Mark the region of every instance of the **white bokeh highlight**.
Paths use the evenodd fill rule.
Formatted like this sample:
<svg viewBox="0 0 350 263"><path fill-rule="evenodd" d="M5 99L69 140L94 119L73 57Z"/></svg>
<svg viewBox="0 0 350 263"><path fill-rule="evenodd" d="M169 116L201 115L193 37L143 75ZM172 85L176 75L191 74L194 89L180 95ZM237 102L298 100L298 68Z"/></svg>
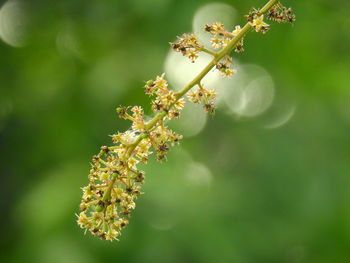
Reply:
<svg viewBox="0 0 350 263"><path fill-rule="evenodd" d="M295 104L291 105L289 105L287 106L278 113L277 116L276 116L266 124L265 123L264 128L269 129L275 129L280 128L286 125L293 117L295 115L296 109L297 108Z"/></svg>
<svg viewBox="0 0 350 263"><path fill-rule="evenodd" d="M213 178L212 174L207 166L202 163L196 162L192 162L187 166L187 171L185 175L186 180L189 185L196 187L202 187L209 188L211 184Z"/></svg>
<svg viewBox="0 0 350 263"><path fill-rule="evenodd" d="M72 25L68 22L67 22L63 24L56 37L56 45L57 49L61 55L67 57L71 57L82 58L82 53L81 53L79 40L76 34Z"/></svg>
<svg viewBox="0 0 350 263"><path fill-rule="evenodd" d="M207 120L207 114L204 110L202 105L195 104L191 102L186 102L185 108L181 112L180 118L172 121L168 123L169 127L176 131L178 133L182 135L187 138L194 136L200 133L204 128L206 124Z"/></svg>
<svg viewBox="0 0 350 263"><path fill-rule="evenodd" d="M272 104L274 97L274 83L269 73L261 67L257 65L238 65L237 70L238 72L230 79L221 82L221 86L220 92L222 92L221 97L225 102L230 112L239 117L255 117L265 112Z"/></svg>
<svg viewBox="0 0 350 263"><path fill-rule="evenodd" d="M17 0L10 0L3 5L0 10L0 37L4 42L13 47L21 47L25 45L25 41L29 19L26 5L24 2Z"/></svg>

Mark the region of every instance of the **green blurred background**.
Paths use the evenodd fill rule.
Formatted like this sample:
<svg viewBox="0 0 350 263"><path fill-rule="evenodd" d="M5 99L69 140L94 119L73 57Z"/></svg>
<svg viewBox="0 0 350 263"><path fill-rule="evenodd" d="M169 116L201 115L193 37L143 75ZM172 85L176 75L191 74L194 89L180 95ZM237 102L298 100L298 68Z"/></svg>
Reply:
<svg viewBox="0 0 350 263"><path fill-rule="evenodd" d="M236 79L221 81L214 75L207 85L222 88L219 110L214 118L206 118L201 109L191 108L180 121L174 121L172 127L186 136L180 146L173 148L166 163L160 164L152 160L145 168L147 174L144 194L139 198L130 225L123 231L120 242L101 241L80 230L74 221L81 195L80 187L86 184L90 158L102 146L110 143L109 134L127 129L130 123L116 118L115 107L119 105L140 105L149 109L149 99L143 94L143 82L165 71L175 87L185 81L190 71L181 59L170 54L168 43L184 32L191 32L193 21L228 20L228 24L244 24L243 15L252 7L263 6L264 0L223 0L219 3L202 0L131 0L89 1L75 0L47 1L12 1L0 1L0 93L0 157L1 187L0 196L1 262L90 263L101 262L220 262L255 263L305 262L309 263L350 262L350 136L350 51L350 4L348 0L283 1L287 6L292 5L297 15L296 25L275 24L267 35L251 34L246 38L245 53L233 57L246 71L240 75L240 65Z"/></svg>

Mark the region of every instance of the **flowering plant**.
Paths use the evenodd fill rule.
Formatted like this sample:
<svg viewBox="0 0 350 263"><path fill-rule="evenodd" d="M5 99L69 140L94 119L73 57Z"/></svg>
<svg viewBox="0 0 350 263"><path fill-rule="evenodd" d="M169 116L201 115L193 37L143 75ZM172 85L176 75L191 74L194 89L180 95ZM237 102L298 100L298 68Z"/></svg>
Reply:
<svg viewBox="0 0 350 263"><path fill-rule="evenodd" d="M231 51L244 52L243 41L246 34L252 30L265 34L269 29L269 25L264 21L265 17L275 22L295 22L295 17L290 8L286 8L278 0L271 0L261 9L252 9L246 17L248 21L243 27L236 26L233 31L226 30L223 24L216 22L210 25L205 25L204 28L212 37L210 41L216 52L206 49L194 34L184 34L175 42L170 44L173 50L187 57L194 63L202 51L213 56L212 61L188 84L180 91L176 92L170 89L164 74L157 76L155 80L146 81L144 92L152 98L151 106L155 115L152 119L147 120L141 107L137 106L129 107L122 106L115 109L120 118L130 120L132 124L130 129L122 133L118 132L112 135L113 146L102 146L100 152L92 158L92 167L88 176L89 184L82 188L83 192L77 223L82 228L90 231L93 235L105 240L112 240L117 239L121 231L128 223L128 217L135 208L135 200L141 193L141 186L144 182L144 172L137 168L138 163L147 163L150 154L155 153L159 161L165 160L170 147L178 144L182 136L169 129L166 125L168 120L180 118L181 111L186 103L185 94L188 101L203 105L204 110L211 114L215 113L214 100L217 92L204 88L202 80L207 73L214 68L220 72L224 77L230 77L236 73L232 66Z"/></svg>

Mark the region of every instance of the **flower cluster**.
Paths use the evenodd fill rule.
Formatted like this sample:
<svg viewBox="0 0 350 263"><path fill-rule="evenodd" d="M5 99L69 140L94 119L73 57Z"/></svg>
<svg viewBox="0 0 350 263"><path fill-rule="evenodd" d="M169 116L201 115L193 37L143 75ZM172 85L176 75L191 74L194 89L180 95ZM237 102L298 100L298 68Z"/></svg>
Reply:
<svg viewBox="0 0 350 263"><path fill-rule="evenodd" d="M224 29L224 25L223 24L218 22L214 22L214 23L210 25L208 24L205 25L205 31L211 33L212 37L210 41L214 49L217 49L226 47L228 43L229 43L241 32L241 28L239 25L235 27L235 29L231 32ZM239 53L244 51L243 46L243 38L236 44L235 51Z"/></svg>
<svg viewBox="0 0 350 263"><path fill-rule="evenodd" d="M265 23L264 20L264 15L260 13L260 11L256 9L251 9L248 14L245 17L248 21L251 26L253 27L256 32L259 32L265 34L269 29L269 24Z"/></svg>
<svg viewBox="0 0 350 263"><path fill-rule="evenodd" d="M120 118L124 119L128 119L132 121L132 129L135 131L143 131L145 126L144 119L144 113L142 108L138 106L135 106L131 108L132 115L129 114L128 111L130 107L121 106L116 109L116 110ZM112 135L113 141L116 144L119 140L123 140L125 142L127 141L127 137L123 134ZM128 137L128 140L130 140L130 137Z"/></svg>
<svg viewBox="0 0 350 263"><path fill-rule="evenodd" d="M264 20L264 15L256 15L252 21L251 23L250 21L251 26L253 27L256 32L259 32L264 34L269 31L269 24L265 23Z"/></svg>
<svg viewBox="0 0 350 263"><path fill-rule="evenodd" d="M145 94L155 97L152 101L152 109L154 112L163 111L167 112L168 119L175 119L180 117L180 112L184 107L185 99L181 98L178 98L175 92L168 89L168 83L165 79L164 74L160 76L157 76L156 80L150 80L146 82L145 89Z"/></svg>
<svg viewBox="0 0 350 263"><path fill-rule="evenodd" d="M213 60L186 86L178 92L171 90L164 74L156 77L156 79L147 81L144 87L145 93L151 97L151 105L155 116L149 120L146 116L143 109L138 106L131 107L127 106L120 106L116 110L120 118L131 121L131 128L124 132L118 132L112 135L113 146L102 146L99 153L92 158L90 172L88 176L89 184L82 188L83 194L77 221L78 225L93 235L105 240L111 240L118 239L122 229L128 224L129 217L135 208L135 202L141 193L141 186L145 180L144 171L139 169L139 163L147 163L151 154L155 151L158 161L166 160L170 147L176 145L182 139L182 135L177 134L166 126L167 121L180 118L180 112L184 107L186 99L182 97L187 94L187 99L193 103L202 104L206 112L215 114L215 106L213 102L216 96L216 91L203 88L202 80L209 71L214 68L224 76L231 77L235 72L232 65L231 51L243 52L243 39L249 25L259 32L266 33L270 26L264 22L264 13L269 19L279 22L291 22L296 20L290 8L288 9L277 3L271 8L264 8L260 11L254 9L247 16L248 22L244 28L237 26L231 31L225 30L223 24L216 22L210 25L205 25L205 30L213 36L210 41L213 48L222 50L216 52L206 49L194 34L184 34L174 43L169 43L174 50L189 58L193 63L198 57L200 52L205 52L213 56Z"/></svg>
<svg viewBox="0 0 350 263"><path fill-rule="evenodd" d="M202 51L203 47L203 46L198 39L194 34L184 34L180 37L178 37L178 42L170 42L171 47L176 51L182 53L182 55L186 56L190 59L193 64L198 57L198 53Z"/></svg>
<svg viewBox="0 0 350 263"><path fill-rule="evenodd" d="M174 132L163 125L159 125L151 132L150 133L150 141L154 149L156 150L157 154L157 160L159 161L163 160L166 156L170 148L170 146L173 146L180 142L178 140L182 139L182 135L180 135Z"/></svg>
<svg viewBox="0 0 350 263"><path fill-rule="evenodd" d="M268 19L279 23L283 23L287 22L294 23L296 18L296 17L293 13L292 9L284 7L280 2L276 2L278 3L274 5L268 10L267 15ZM265 34L269 29L269 24L265 23L264 20L264 15L260 13L260 10L255 9L251 9L253 10L250 10L249 14L245 16L250 24L254 29L257 33L258 32Z"/></svg>
<svg viewBox="0 0 350 263"><path fill-rule="evenodd" d="M225 30L223 24L218 22L214 22L212 25L206 24L205 27L205 31L210 33L212 36L212 38L210 40L211 43L213 48L216 49L222 48L226 46L232 39L230 36L231 33Z"/></svg>
<svg viewBox="0 0 350 263"><path fill-rule="evenodd" d="M199 84L197 89L192 91L188 94L188 99L192 102L199 104L203 103L205 111L211 114L214 114L215 112L215 106L213 102L213 101L216 97L216 93L215 90L210 90L204 89L204 87L200 84Z"/></svg>
<svg viewBox="0 0 350 263"><path fill-rule="evenodd" d="M209 50L204 47L199 41L197 37L193 34L184 34L180 37L178 37L178 42L170 43L171 47L176 51L182 53L182 55L189 57L193 63L198 57L198 52L204 52L209 53L215 57L217 53ZM224 25L219 22L215 22L212 24L206 24L204 28L205 31L211 34L212 38L210 40L213 49L222 49L226 47L233 39L237 38L242 30L239 25L235 26L234 30L230 31L225 30ZM218 69L223 76L231 77L236 71L231 68L232 60L230 56L226 56L223 61L216 63L216 69ZM244 51L243 44L244 39L242 35L237 42L234 47L235 52L239 53ZM153 94L154 87L155 83L151 82L146 86L146 94ZM163 110L161 105L159 105L159 101L157 100L152 108L159 108L159 110ZM172 94L166 94L170 96Z"/></svg>
<svg viewBox="0 0 350 263"><path fill-rule="evenodd" d="M232 58L229 56L225 56L225 58L220 61L221 62L216 63L216 69L218 69L220 73L224 76L230 77L237 72L233 69L231 67L232 62Z"/></svg>
<svg viewBox="0 0 350 263"><path fill-rule="evenodd" d="M278 3L271 8L268 13L268 19L275 21L279 23L287 23L285 22L294 23L295 21L295 14L294 16L293 11L291 8L287 8L282 5L283 4Z"/></svg>

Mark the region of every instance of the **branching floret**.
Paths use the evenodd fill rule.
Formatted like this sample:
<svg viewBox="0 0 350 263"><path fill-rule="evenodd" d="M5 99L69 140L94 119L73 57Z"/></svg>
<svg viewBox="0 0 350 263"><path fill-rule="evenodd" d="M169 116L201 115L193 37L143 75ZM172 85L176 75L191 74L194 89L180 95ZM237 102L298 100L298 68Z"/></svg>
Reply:
<svg viewBox="0 0 350 263"><path fill-rule="evenodd" d="M202 104L205 111L211 114L215 113L214 101L216 97L216 91L204 88L202 80L207 73L213 69L218 70L224 77L230 77L236 73L232 66L231 51L244 52L243 39L249 31L254 30L261 33L265 33L269 30L269 26L264 20L264 16L273 21L282 22L295 22L295 16L290 8L286 8L276 0L271 0L260 10L252 9L246 17L248 21L244 27L237 26L231 31L227 31L222 23L218 22L204 26L204 30L211 35L210 45L218 52L207 49L194 34L184 34L175 42L170 44L173 50L187 57L194 63L202 51L213 56L212 61L187 85L181 90L176 92L170 88L164 74L146 82L144 87L145 93L151 97L151 107L155 116L148 121L142 108L138 106L121 106L116 109L119 118L131 121L131 128L124 132L118 132L111 135L113 146L102 146L98 154L92 157L91 169L88 175L89 184L82 188L83 192L77 222L80 227L103 240L117 240L123 228L128 225L130 215L136 207L135 201L141 194L141 187L145 180L144 172L138 168L138 163L147 163L151 154L155 152L158 161L166 160L169 149L178 143L183 137L167 127L167 121L180 118L182 110L187 102L192 102L198 104Z"/></svg>

